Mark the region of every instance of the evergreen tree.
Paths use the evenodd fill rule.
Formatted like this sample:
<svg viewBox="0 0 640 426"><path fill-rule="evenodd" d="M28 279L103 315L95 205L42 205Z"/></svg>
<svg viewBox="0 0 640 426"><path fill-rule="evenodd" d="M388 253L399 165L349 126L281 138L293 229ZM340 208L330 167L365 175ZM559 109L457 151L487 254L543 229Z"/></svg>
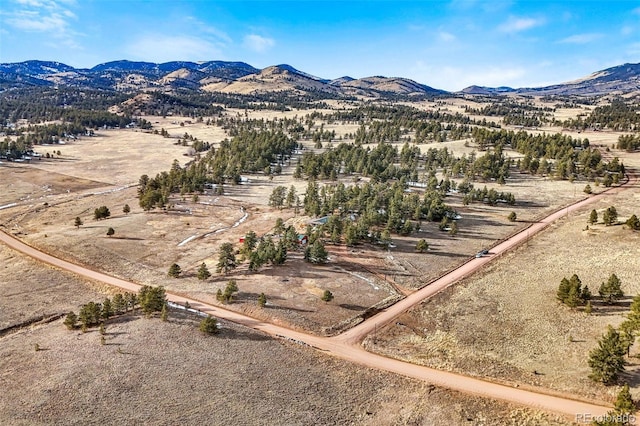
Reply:
<svg viewBox="0 0 640 426"><path fill-rule="evenodd" d="M105 298L102 305L101 316L104 320L106 320L113 316L113 309L111 301L109 298Z"/></svg>
<svg viewBox="0 0 640 426"><path fill-rule="evenodd" d="M107 236L110 237L115 234L115 232L114 228L110 227L109 227L106 233Z"/></svg>
<svg viewBox="0 0 640 426"><path fill-rule="evenodd" d="M256 233L253 231L248 231L244 238L243 245L240 251L245 255L248 256L255 248L257 244L258 240Z"/></svg>
<svg viewBox="0 0 640 426"><path fill-rule="evenodd" d="M217 321L218 320L210 315L209 316L201 321L199 325L199 330L204 333L207 334L217 334L219 331Z"/></svg>
<svg viewBox="0 0 640 426"><path fill-rule="evenodd" d="M126 203L123 207L123 213L127 214L130 213L131 210L129 205L127 204Z"/></svg>
<svg viewBox="0 0 640 426"><path fill-rule="evenodd" d="M515 222L517 219L517 215L513 210L508 216L508 220L511 222Z"/></svg>
<svg viewBox="0 0 640 426"><path fill-rule="evenodd" d="M429 247L429 246L425 239L422 239L417 242L415 250L420 253L423 253L427 251Z"/></svg>
<svg viewBox="0 0 640 426"><path fill-rule="evenodd" d="M167 276L174 278L178 278L181 274L182 273L181 268L178 264L174 263L170 266Z"/></svg>
<svg viewBox="0 0 640 426"><path fill-rule="evenodd" d="M126 302L122 294L120 293L119 293L113 296L113 308L114 312L116 315L120 314L125 311L126 311Z"/></svg>
<svg viewBox="0 0 640 426"><path fill-rule="evenodd" d="M325 248L322 242L318 238L314 243L309 246L305 251L305 259L312 263L326 263L328 257L328 253Z"/></svg>
<svg viewBox="0 0 640 426"><path fill-rule="evenodd" d="M164 287L160 286L156 287L145 285L139 291L137 299L143 312L148 315L152 314L154 312L161 312L163 307L166 303L166 295Z"/></svg>
<svg viewBox="0 0 640 426"><path fill-rule="evenodd" d="M78 318L76 314L72 311L70 311L66 316L64 321L64 325L70 330L71 330L75 329L77 324Z"/></svg>
<svg viewBox="0 0 640 426"><path fill-rule="evenodd" d="M637 216L634 214L626 221L626 225L631 229L636 231L640 230L640 221Z"/></svg>
<svg viewBox="0 0 640 426"><path fill-rule="evenodd" d="M586 184L583 190L584 193L588 194L592 194L592 189L590 185L588 184Z"/></svg>
<svg viewBox="0 0 640 426"><path fill-rule="evenodd" d="M564 303L568 296L570 291L571 285L569 281L565 278L563 278L560 283L557 293L557 298L563 303Z"/></svg>
<svg viewBox="0 0 640 426"><path fill-rule="evenodd" d="M74 226L78 229L79 229L79 227L83 225L83 222L80 217L76 217L74 222Z"/></svg>
<svg viewBox="0 0 640 426"><path fill-rule="evenodd" d="M334 299L334 297L331 291L327 290L325 290L322 297L322 300L326 302L329 302Z"/></svg>
<svg viewBox="0 0 640 426"><path fill-rule="evenodd" d="M96 325L100 322L101 318L101 314L102 308L99 303L89 302L81 307L78 318L82 325L85 330L89 327Z"/></svg>
<svg viewBox="0 0 640 426"><path fill-rule="evenodd" d="M614 411L618 414L622 415L627 414L633 414L636 410L635 404L631 396L630 391L629 385L625 383L625 384L618 394L614 407Z"/></svg>
<svg viewBox="0 0 640 426"><path fill-rule="evenodd" d="M615 300L625 296L621 288L621 282L615 274L611 274L611 275L607 281L602 283L599 289L599 293L600 295L606 303L611 304L615 302Z"/></svg>
<svg viewBox="0 0 640 426"><path fill-rule="evenodd" d="M598 220L598 214L596 210L594 209L593 209L590 214L589 220L589 224L596 224Z"/></svg>
<svg viewBox="0 0 640 426"><path fill-rule="evenodd" d="M202 281L203 281L207 279L211 276L211 274L207 267L205 263L203 262L198 269L197 274L197 278Z"/></svg>
<svg viewBox="0 0 640 426"><path fill-rule="evenodd" d="M217 268L217 272L220 273L221 272L226 275L229 271L236 268L237 265L233 245L228 242L221 245L218 259Z"/></svg>
<svg viewBox="0 0 640 426"><path fill-rule="evenodd" d="M257 302L260 307L262 308L266 306L267 300L266 295L263 293L261 293L258 298Z"/></svg>
<svg viewBox="0 0 640 426"><path fill-rule="evenodd" d="M626 350L618 332L613 327L609 326L607 332L599 341L597 347L590 352L588 362L592 372L589 377L594 381L601 382L608 385L613 383L617 380L618 376L624 369L624 357Z"/></svg>
<svg viewBox="0 0 640 426"><path fill-rule="evenodd" d="M616 208L613 206L607 208L604 213L603 216L603 221L606 226L612 225L617 223L617 220L618 216Z"/></svg>
<svg viewBox="0 0 640 426"><path fill-rule="evenodd" d="M106 206L102 206L94 210L94 217L96 220L105 219L109 217L110 213L109 209Z"/></svg>
<svg viewBox="0 0 640 426"><path fill-rule="evenodd" d="M276 265L280 265L284 264L287 258L287 249L285 241L282 238L278 243L273 262Z"/></svg>

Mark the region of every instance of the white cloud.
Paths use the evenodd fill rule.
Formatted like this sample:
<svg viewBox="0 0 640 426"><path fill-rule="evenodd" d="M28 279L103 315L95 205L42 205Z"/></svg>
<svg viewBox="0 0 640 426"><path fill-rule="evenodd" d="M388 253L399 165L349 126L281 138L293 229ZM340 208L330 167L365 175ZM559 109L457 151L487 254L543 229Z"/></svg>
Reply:
<svg viewBox="0 0 640 426"><path fill-rule="evenodd" d="M622 35L627 36L632 34L635 30L632 26L623 26L620 31Z"/></svg>
<svg viewBox="0 0 640 426"><path fill-rule="evenodd" d="M594 41L603 37L603 35L598 33L585 33L583 34L576 34L565 38L559 41L559 43L570 44L586 44Z"/></svg>
<svg viewBox="0 0 640 426"><path fill-rule="evenodd" d="M640 7L636 7L638 8L633 9L631 13L633 14L640 15Z"/></svg>
<svg viewBox="0 0 640 426"><path fill-rule="evenodd" d="M545 20L541 18L520 17L513 17L513 16L497 28L502 32L509 33L514 33L531 29L532 28L540 26L544 24Z"/></svg>
<svg viewBox="0 0 640 426"><path fill-rule="evenodd" d="M3 12L5 22L15 30L34 33L44 33L56 40L55 44L73 48L79 48L76 39L79 34L72 29L72 21L77 19L75 14L67 7L75 5L75 0L13 0Z"/></svg>
<svg viewBox="0 0 640 426"><path fill-rule="evenodd" d="M440 31L438 34L438 38L440 41L447 42L451 42L456 40L457 39L456 36L448 32L444 31Z"/></svg>
<svg viewBox="0 0 640 426"><path fill-rule="evenodd" d="M162 34L145 34L130 44L126 49L127 53L134 59L158 62L164 62L176 60L189 60L193 61L218 59L221 55L221 50L216 44L204 39L187 35L178 35L174 36Z"/></svg>
<svg viewBox="0 0 640 426"><path fill-rule="evenodd" d="M275 41L273 39L255 34L250 34L246 36L245 35L243 45L248 49L256 52L261 53L265 52L271 48L275 45Z"/></svg>

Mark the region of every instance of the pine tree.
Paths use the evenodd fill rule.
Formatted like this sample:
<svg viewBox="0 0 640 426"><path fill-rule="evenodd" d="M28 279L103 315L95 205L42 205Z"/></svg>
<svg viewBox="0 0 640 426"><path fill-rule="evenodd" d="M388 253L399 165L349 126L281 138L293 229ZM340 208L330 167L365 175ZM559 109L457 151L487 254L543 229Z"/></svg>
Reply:
<svg viewBox="0 0 640 426"><path fill-rule="evenodd" d="M102 318L106 320L113 316L113 310L111 301L109 298L105 298L102 305L101 316Z"/></svg>
<svg viewBox="0 0 640 426"><path fill-rule="evenodd" d="M305 259L312 263L325 263L328 258L328 254L322 242L318 239L306 249L305 254Z"/></svg>
<svg viewBox="0 0 640 426"><path fill-rule="evenodd" d="M217 321L218 320L210 315L209 316L201 321L199 326L199 330L204 333L207 334L217 334L219 330L218 329Z"/></svg>
<svg viewBox="0 0 640 426"><path fill-rule="evenodd" d="M565 278L563 278L560 283L557 293L557 297L563 304L567 298L568 297L571 286L570 281Z"/></svg>
<svg viewBox="0 0 640 426"><path fill-rule="evenodd" d="M287 258L287 250L285 241L282 238L278 243L276 251L273 262L276 265L280 265L284 264Z"/></svg>
<svg viewBox="0 0 640 426"><path fill-rule="evenodd" d="M589 224L596 224L598 220L598 214L596 210L594 209L593 209L590 214L589 220Z"/></svg>
<svg viewBox="0 0 640 426"><path fill-rule="evenodd" d="M267 299L264 293L261 293L258 298L257 302L258 304L261 308L265 307L266 303L267 303Z"/></svg>
<svg viewBox="0 0 640 426"><path fill-rule="evenodd" d="M203 281L209 278L211 275L205 263L203 262L198 269L197 276L199 280Z"/></svg>
<svg viewBox="0 0 640 426"><path fill-rule="evenodd" d="M78 230L80 226L83 225L83 222L80 217L76 217L74 223L74 225Z"/></svg>
<svg viewBox="0 0 640 426"><path fill-rule="evenodd" d="M615 300L625 296L621 288L621 283L619 279L615 274L611 274L611 275L606 283L602 283L599 289L599 293L600 295L606 303L611 304L615 302Z"/></svg>
<svg viewBox="0 0 640 426"><path fill-rule="evenodd" d="M174 263L170 266L167 276L174 278L178 278L181 274L182 273L181 268L178 264Z"/></svg>
<svg viewBox="0 0 640 426"><path fill-rule="evenodd" d="M415 250L420 253L424 253L424 252L428 251L429 246L425 239L422 239L418 241L416 245Z"/></svg>
<svg viewBox="0 0 640 426"><path fill-rule="evenodd" d="M608 385L613 383L617 380L618 376L624 369L624 357L626 350L617 330L608 325L607 333L599 340L597 348L593 349L590 353L588 362L592 372L589 377L594 381L601 382Z"/></svg>
<svg viewBox="0 0 640 426"><path fill-rule="evenodd" d="M607 208L604 213L603 216L603 221L606 226L612 225L617 223L617 220L618 216L616 208L613 206Z"/></svg>
<svg viewBox="0 0 640 426"><path fill-rule="evenodd" d="M110 227L109 227L106 234L109 238L110 237L115 234L115 232L114 228Z"/></svg>
<svg viewBox="0 0 640 426"><path fill-rule="evenodd" d="M78 319L77 315L72 311L70 311L66 316L64 321L64 325L70 330L72 330L76 328L76 326Z"/></svg>
<svg viewBox="0 0 640 426"><path fill-rule="evenodd" d="M508 216L508 220L511 222L515 222L517 219L517 215L513 210Z"/></svg>
<svg viewBox="0 0 640 426"><path fill-rule="evenodd" d="M166 293L164 287L160 286L156 287L145 285L139 291L138 296L138 300L143 312L148 315L152 314L154 312L160 312L166 303Z"/></svg>
<svg viewBox="0 0 640 426"><path fill-rule="evenodd" d="M625 384L618 394L614 407L614 412L621 415L628 414L633 414L636 410L635 404L631 396L630 391L629 385L625 383Z"/></svg>
<svg viewBox="0 0 640 426"><path fill-rule="evenodd" d="M635 230L640 230L640 221L637 216L634 213L626 222L626 224L630 229Z"/></svg>
<svg viewBox="0 0 640 426"><path fill-rule="evenodd" d="M334 297L331 291L327 290L325 290L321 299L326 302L330 302Z"/></svg>
<svg viewBox="0 0 640 426"><path fill-rule="evenodd" d="M227 242L222 244L220 250L217 266L217 272L221 272L226 275L229 271L236 268L237 264L233 246L231 243Z"/></svg>
<svg viewBox="0 0 640 426"><path fill-rule="evenodd" d="M123 208L123 213L127 214L130 213L131 210L129 205L127 204L125 204Z"/></svg>
<svg viewBox="0 0 640 426"><path fill-rule="evenodd" d="M253 231L248 231L244 238L243 245L240 251L246 256L248 256L255 248L257 244L258 240L256 233Z"/></svg>
<svg viewBox="0 0 640 426"><path fill-rule="evenodd" d="M113 308L114 312L116 315L120 314L125 311L126 311L126 302L122 294L119 293L113 296Z"/></svg>

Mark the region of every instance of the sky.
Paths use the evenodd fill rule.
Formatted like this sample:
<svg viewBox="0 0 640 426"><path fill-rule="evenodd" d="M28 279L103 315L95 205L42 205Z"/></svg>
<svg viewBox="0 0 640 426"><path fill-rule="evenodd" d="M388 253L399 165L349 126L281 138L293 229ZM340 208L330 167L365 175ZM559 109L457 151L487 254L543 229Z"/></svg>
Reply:
<svg viewBox="0 0 640 426"><path fill-rule="evenodd" d="M289 64L300 70L323 78L332 79L347 75L356 78L378 75L408 78L439 89L455 91L474 84L484 86L536 87L573 80L612 66L640 62L640 0L580 0L549 1L543 0L515 1L502 0L342 1L321 1L95 0L0 0L0 63L19 62L32 59L58 61L76 67L89 68L101 63L121 59L156 62L179 60L198 61L221 60L246 62L258 68L279 64Z"/></svg>

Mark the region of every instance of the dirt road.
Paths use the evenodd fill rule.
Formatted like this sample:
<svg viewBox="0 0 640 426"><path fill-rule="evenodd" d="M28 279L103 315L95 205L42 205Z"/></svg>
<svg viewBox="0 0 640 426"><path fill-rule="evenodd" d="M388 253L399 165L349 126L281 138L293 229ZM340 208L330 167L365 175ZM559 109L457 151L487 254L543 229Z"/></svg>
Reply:
<svg viewBox="0 0 640 426"><path fill-rule="evenodd" d="M469 276L497 257L525 242L530 238L557 220L592 203L600 200L606 196L632 187L637 186L637 176L631 175L628 182L623 186L615 187L596 195L591 196L559 210L553 213L493 247L486 256L474 258L461 266L401 300L395 304L373 316L355 327L334 338L350 344L358 343L377 328L380 328L388 324L412 307L461 280Z"/></svg>
<svg viewBox="0 0 640 426"><path fill-rule="evenodd" d="M525 390L468 377L458 374L441 371L388 358L365 351L358 343L368 330L384 320L378 315L354 330L333 338L329 338L311 335L268 323L231 311L168 292L167 299L172 302L182 304L187 302L194 308L208 314L240 324L266 333L270 335L312 347L316 349L351 362L425 381L435 385L467 393L506 401L531 407L537 409L559 413L574 419L577 413L587 413L596 415L606 413L610 408L599 405L546 394L542 388L536 391ZM127 291L137 292L141 285L104 274L46 254L26 244L4 232L0 231L0 240L8 246L29 256L58 268L69 271L92 280L100 281ZM422 300L426 294L422 290L414 294L421 296L412 297L413 304L405 303L397 308L393 307L383 313L389 316L385 321L391 321L395 316ZM457 278L457 274L451 274L438 280L447 285ZM489 259L477 259L483 263L473 263L473 271L486 263Z"/></svg>
<svg viewBox="0 0 640 426"><path fill-rule="evenodd" d="M637 175L632 175L625 187L617 187L585 199L552 214L492 248L487 256L473 259L456 269L341 335L329 338L311 335L268 323L219 307L173 293L167 293L167 300L181 304L187 302L194 308L206 313L303 345L307 345L331 355L366 366L399 374L462 392L528 406L533 408L563 414L575 420L577 414L602 415L611 408L605 406L551 394L543 389L535 388L527 390L399 361L365 351L360 345L361 340L377 328L389 323L407 310L429 297L475 272L496 257L521 244L556 220L606 196L637 185ZM40 251L0 230L0 240L8 246L29 256L58 268L132 292L137 292L141 285L114 277L55 257Z"/></svg>

